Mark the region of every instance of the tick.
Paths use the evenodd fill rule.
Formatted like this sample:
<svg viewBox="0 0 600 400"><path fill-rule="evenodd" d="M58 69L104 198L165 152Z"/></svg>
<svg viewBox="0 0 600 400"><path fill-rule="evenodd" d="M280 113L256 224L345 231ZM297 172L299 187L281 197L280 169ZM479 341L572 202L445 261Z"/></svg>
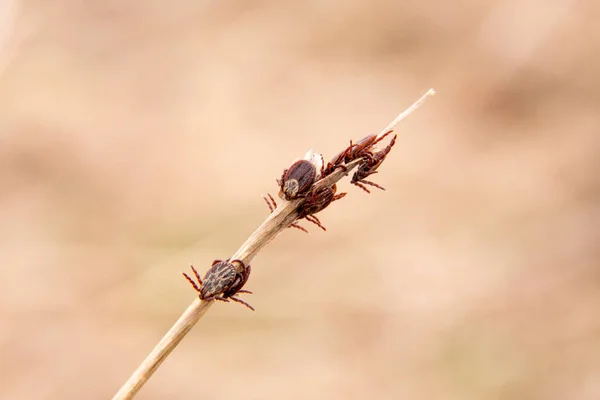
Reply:
<svg viewBox="0 0 600 400"><path fill-rule="evenodd" d="M313 214L315 214L321 211L334 201L338 200L344 197L347 193L341 193L336 195L337 188L335 184L331 187L325 187L317 190L313 190L308 193L304 202L298 207L298 219L304 219L315 224L325 231L327 230L321 223L319 219Z"/></svg>
<svg viewBox="0 0 600 400"><path fill-rule="evenodd" d="M254 311L253 307L244 301L234 296L238 293L245 293L252 294L252 292L247 290L241 290L247 281L251 271L250 265L246 266L241 260L233 260L232 262L228 259L224 261L220 260L215 260L203 279L200 276L194 267L190 266L198 282L198 284L189 276L185 273L182 273L185 277L199 294L200 299L206 301L216 300L226 302L230 300L244 305ZM241 264L243 268L242 272L237 272L236 267L231 263L236 262Z"/></svg>
<svg viewBox="0 0 600 400"><path fill-rule="evenodd" d="M359 165L351 180L351 183L359 187L368 193L371 193L365 186L365 184L384 190L384 188L373 182L365 180L365 178L378 172L377 170L384 160L394 145L397 137L397 135L395 135L387 146L383 149L377 152L367 151L364 155L365 161Z"/></svg>
<svg viewBox="0 0 600 400"><path fill-rule="evenodd" d="M288 201L306 196L314 182L320 178L323 174L324 166L322 155L309 151L304 159L294 162L289 168L284 170L281 177L277 182L280 187L279 196Z"/></svg>
<svg viewBox="0 0 600 400"><path fill-rule="evenodd" d="M280 179L277 181L280 187L280 197L281 197L289 201L300 197L304 197L314 182L316 177L316 168L309 160L299 160L294 163L287 169L285 169Z"/></svg>
<svg viewBox="0 0 600 400"><path fill-rule="evenodd" d="M344 165L352 161L365 156L369 154L369 152L376 144L382 140L393 131L389 130L377 139L377 135L369 135L354 144L350 140L350 144L347 148L337 155L329 162L324 170L324 176L326 176L333 172L336 168L341 167L345 169Z"/></svg>

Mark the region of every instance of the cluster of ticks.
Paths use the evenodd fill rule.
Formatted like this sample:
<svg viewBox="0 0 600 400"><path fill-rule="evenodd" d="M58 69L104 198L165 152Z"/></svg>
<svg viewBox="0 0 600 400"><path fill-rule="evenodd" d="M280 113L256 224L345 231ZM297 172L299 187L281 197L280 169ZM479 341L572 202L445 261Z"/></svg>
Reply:
<svg viewBox="0 0 600 400"><path fill-rule="evenodd" d="M379 185L365 179L375 173L395 144L396 134L387 146L380 150L376 150L375 145L393 132L391 130L378 137L374 135L370 135L355 143L350 142L349 146L325 165L321 155L319 162L304 159L295 162L288 168L284 170L281 178L276 180L279 186L279 197L287 201L303 198L304 200L297 209L298 215L296 220L290 226L308 233L306 229L296 222L304 219L326 230L315 214L328 207L331 203L344 197L346 193L336 194L337 189L336 185L315 188L315 183L331 174L338 169L347 170L346 164L362 159L351 179L351 184L356 185L367 193L371 193L366 185L385 190ZM191 268L198 283L185 273L183 275L199 294L200 299L206 301L216 300L226 302L232 301L240 303L254 311L252 305L234 296L239 293L253 293L242 289L249 277L252 268L239 259L215 260L203 279L192 265ZM278 205L269 193L265 200L272 213ZM240 273L233 263L238 263L241 267Z"/></svg>

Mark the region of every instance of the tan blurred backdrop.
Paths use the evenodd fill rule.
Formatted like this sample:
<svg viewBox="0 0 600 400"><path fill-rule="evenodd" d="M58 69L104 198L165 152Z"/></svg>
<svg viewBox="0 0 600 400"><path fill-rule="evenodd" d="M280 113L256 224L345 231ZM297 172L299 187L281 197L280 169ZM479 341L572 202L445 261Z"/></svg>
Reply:
<svg viewBox="0 0 600 400"><path fill-rule="evenodd" d="M0 399L105 399L111 397L195 296L180 274L192 262L204 273L214 258L228 258L269 213L260 195L276 191L275 179L286 166L312 148L330 158L352 140L377 131L431 86L439 93L398 128L399 140L375 179L388 190L368 195L344 181L340 187L350 195L319 215L328 232L305 223L311 234L289 229L254 259L248 300L257 310L255 314L236 304L219 304L212 308L140 392L139 399L600 399L600 367L600 3L592 0L456 1L148 1L3 0L0 15Z"/></svg>

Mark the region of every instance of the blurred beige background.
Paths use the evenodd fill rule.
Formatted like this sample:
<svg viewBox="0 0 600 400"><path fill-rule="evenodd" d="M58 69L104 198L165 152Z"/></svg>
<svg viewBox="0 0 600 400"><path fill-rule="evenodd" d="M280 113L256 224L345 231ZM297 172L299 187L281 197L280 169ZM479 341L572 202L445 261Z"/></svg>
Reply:
<svg viewBox="0 0 600 400"><path fill-rule="evenodd" d="M112 396L195 296L180 274L192 262L204 273L214 258L228 258L269 213L260 195L277 192L275 179L290 162L312 148L330 158L349 142L378 131L431 86L439 93L398 127L399 141L375 179L388 190L369 195L343 181L339 188L350 195L319 215L329 232L305 223L311 235L289 229L254 260L247 299L258 311L254 314L236 304L215 305L139 393L139 399L600 399L600 2L589 0L460 1L448 2L398 1L147 1L3 0L0 10L0 399L106 399Z"/></svg>

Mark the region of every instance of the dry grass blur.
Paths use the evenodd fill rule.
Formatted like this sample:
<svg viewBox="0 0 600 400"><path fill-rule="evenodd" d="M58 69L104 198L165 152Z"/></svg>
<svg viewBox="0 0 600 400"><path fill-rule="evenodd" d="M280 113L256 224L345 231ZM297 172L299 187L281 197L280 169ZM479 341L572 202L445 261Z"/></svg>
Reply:
<svg viewBox="0 0 600 400"><path fill-rule="evenodd" d="M312 147L330 158L350 140L378 131L430 86L439 94L400 126L398 142L376 180L389 190L368 195L344 182L340 187L350 195L319 215L329 232L311 226L311 235L290 229L255 259L249 284L255 315L238 305L216 304L137 396L141 399L551 399L600 399L600 25L600 5L593 0L445 2L333 1L283 2L131 1L13 1L0 4L0 103L0 399L109 399L195 296L180 274L191 261L204 270L214 258L228 257L269 213L260 195L275 191L275 179L291 161ZM6 17L9 6L15 5L12 25Z"/></svg>

